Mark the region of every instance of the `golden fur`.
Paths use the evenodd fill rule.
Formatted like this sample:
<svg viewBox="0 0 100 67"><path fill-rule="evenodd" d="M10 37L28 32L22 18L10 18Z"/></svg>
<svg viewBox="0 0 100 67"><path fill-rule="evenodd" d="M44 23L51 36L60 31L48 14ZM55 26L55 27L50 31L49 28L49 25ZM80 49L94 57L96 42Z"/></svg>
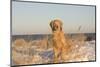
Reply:
<svg viewBox="0 0 100 67"><path fill-rule="evenodd" d="M70 47L68 43L66 43L66 38L65 40L64 32L62 30L62 21L57 19L52 21L51 20L50 25L53 33L52 36L53 45L54 55L54 63L58 63L60 61L64 62L66 60L66 56L67 52L68 51Z"/></svg>

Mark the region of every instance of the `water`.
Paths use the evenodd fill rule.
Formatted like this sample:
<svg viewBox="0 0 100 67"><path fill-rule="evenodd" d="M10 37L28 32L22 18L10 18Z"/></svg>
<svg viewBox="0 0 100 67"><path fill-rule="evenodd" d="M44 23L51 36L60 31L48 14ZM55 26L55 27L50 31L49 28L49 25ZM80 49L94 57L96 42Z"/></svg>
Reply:
<svg viewBox="0 0 100 67"><path fill-rule="evenodd" d="M17 39L22 39L20 38L27 40L27 41L34 40L39 40L43 39L47 37L50 37L52 35L50 34L36 34L32 35L12 35L12 41L16 40ZM95 35L97 34L93 33L83 33L87 38L87 40L95 40ZM77 33L73 33L71 34L65 34L65 38L66 36L66 35L70 37L72 37L78 35Z"/></svg>

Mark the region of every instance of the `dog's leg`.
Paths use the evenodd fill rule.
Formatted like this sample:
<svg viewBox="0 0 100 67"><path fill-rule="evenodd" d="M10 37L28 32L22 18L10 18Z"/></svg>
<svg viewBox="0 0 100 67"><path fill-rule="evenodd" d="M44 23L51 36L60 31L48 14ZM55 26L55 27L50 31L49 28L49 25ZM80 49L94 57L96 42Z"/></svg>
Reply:
<svg viewBox="0 0 100 67"><path fill-rule="evenodd" d="M55 48L54 49L54 63L58 63L60 58L60 53L61 53L59 49Z"/></svg>
<svg viewBox="0 0 100 67"><path fill-rule="evenodd" d="M63 47L62 50L61 54L61 58L62 62L63 62L67 60L67 56L66 52L67 54L66 48Z"/></svg>
<svg viewBox="0 0 100 67"><path fill-rule="evenodd" d="M70 48L69 42L66 42L66 40L63 34L62 36L62 40L61 38L62 44L63 45L62 48L61 52L62 50L61 54L61 58L63 62L67 61L69 59L68 56L68 55Z"/></svg>
<svg viewBox="0 0 100 67"><path fill-rule="evenodd" d="M70 45L66 45L62 47L61 58L63 62L67 61L71 58L68 57L71 57L67 54L70 52L71 48L71 46Z"/></svg>

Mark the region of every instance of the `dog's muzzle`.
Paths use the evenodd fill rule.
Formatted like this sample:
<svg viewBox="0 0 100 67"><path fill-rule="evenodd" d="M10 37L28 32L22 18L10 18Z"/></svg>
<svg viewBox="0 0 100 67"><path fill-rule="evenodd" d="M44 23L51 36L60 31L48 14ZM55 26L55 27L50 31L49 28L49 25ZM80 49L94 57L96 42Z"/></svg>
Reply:
<svg viewBox="0 0 100 67"><path fill-rule="evenodd" d="M52 30L55 31L59 30L58 29L58 26L56 25L54 26L53 26Z"/></svg>

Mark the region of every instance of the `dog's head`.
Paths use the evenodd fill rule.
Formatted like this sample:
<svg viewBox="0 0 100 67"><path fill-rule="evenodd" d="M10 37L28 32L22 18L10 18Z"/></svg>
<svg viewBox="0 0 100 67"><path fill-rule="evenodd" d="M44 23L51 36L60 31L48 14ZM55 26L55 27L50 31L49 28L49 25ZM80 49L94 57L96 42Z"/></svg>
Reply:
<svg viewBox="0 0 100 67"><path fill-rule="evenodd" d="M52 20L50 23L50 26L53 32L56 31L62 31L62 21L58 19L54 19L56 20Z"/></svg>

